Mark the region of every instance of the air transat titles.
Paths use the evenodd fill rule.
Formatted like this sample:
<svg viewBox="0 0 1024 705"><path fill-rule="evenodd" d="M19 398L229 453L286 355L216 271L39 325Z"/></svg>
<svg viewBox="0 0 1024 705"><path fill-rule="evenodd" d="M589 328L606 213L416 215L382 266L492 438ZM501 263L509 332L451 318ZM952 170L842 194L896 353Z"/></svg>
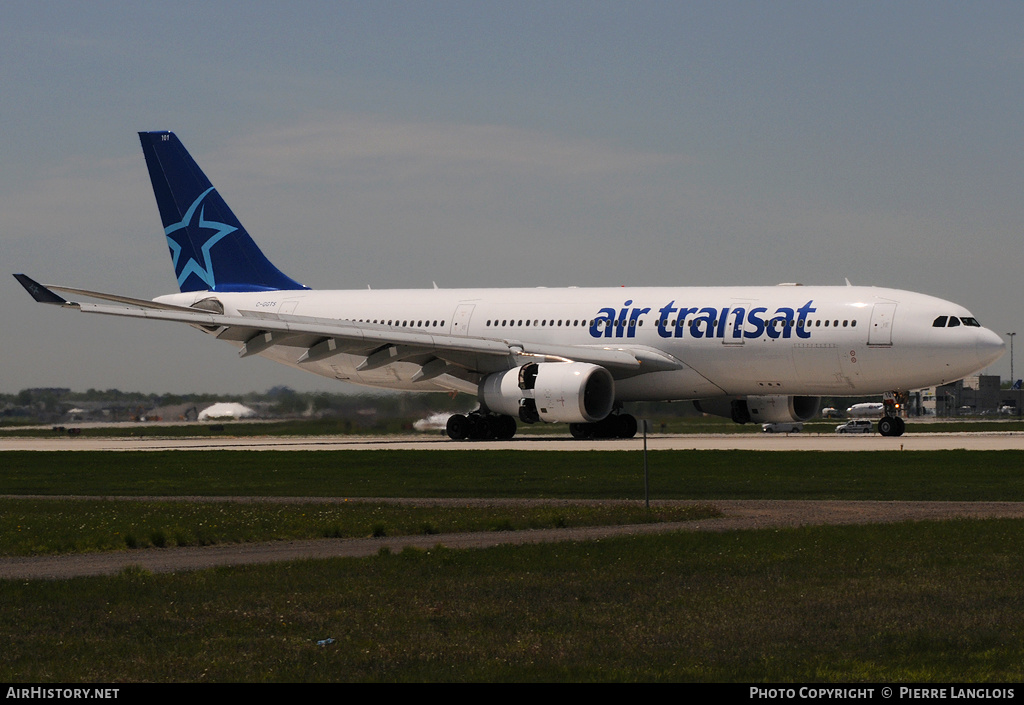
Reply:
<svg viewBox="0 0 1024 705"><path fill-rule="evenodd" d="M769 314L767 307L687 307L677 306L674 299L659 309L655 328L661 338L716 338L755 339L765 336L775 339L796 337L806 339L811 338L811 330L806 324L808 315L816 311L812 299L798 308L780 307ZM593 338L635 338L641 315L651 313L651 308L632 307L634 301L626 300L621 309L602 307L588 330Z"/></svg>

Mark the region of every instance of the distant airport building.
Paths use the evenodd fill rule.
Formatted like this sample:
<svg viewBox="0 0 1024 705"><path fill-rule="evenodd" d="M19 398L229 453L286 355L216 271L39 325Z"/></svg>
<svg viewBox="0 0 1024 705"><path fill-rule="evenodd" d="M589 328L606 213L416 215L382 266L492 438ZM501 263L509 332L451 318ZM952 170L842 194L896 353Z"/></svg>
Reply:
<svg viewBox="0 0 1024 705"><path fill-rule="evenodd" d="M953 383L924 389L919 392L920 398L919 406L922 415L953 416L996 413L1004 404L1003 397L1008 393L1000 388L1001 378L996 375L975 375Z"/></svg>

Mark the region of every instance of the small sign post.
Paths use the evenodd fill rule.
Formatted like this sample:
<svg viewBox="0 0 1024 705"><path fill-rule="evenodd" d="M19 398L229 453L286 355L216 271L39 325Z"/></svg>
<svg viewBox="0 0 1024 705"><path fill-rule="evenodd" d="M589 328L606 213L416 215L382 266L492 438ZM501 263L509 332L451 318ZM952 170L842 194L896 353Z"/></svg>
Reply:
<svg viewBox="0 0 1024 705"><path fill-rule="evenodd" d="M645 418L641 423L643 430L643 453L644 483L645 506L649 511L649 485L648 466L647 443L647 434L649 423Z"/></svg>

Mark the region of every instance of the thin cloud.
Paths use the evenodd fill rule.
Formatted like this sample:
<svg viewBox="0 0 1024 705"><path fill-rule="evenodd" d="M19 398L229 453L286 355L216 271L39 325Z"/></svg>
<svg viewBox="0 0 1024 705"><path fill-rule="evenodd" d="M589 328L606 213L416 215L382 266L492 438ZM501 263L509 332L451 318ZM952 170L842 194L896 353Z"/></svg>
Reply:
<svg viewBox="0 0 1024 705"><path fill-rule="evenodd" d="M544 132L499 125L404 122L359 115L343 115L333 119L289 126L245 135L233 140L218 157L226 160L230 151L230 166L241 171L265 173L272 166L277 178L294 178L311 172L334 171L354 162L364 168L375 164L408 176L455 167L463 171L507 173L512 171L580 177L653 169L682 161L679 155L648 152L611 145L594 140L564 138Z"/></svg>

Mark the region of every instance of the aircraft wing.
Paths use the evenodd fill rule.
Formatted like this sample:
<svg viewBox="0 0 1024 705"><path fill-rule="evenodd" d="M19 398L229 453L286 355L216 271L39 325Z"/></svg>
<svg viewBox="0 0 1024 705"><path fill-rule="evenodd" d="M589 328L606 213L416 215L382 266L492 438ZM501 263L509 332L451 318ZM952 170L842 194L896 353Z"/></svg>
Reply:
<svg viewBox="0 0 1024 705"><path fill-rule="evenodd" d="M272 313L246 312L239 316L66 287L46 287L22 274L15 274L18 280L36 301L75 309L87 313L180 322L200 327L219 338L240 343L239 355L243 357L259 353L275 345L307 348L299 362L319 359L338 353L364 355L365 359L358 369L372 369L400 360L431 356L472 372L489 372L524 364L516 358L531 357L552 361L586 362L606 367L616 376L628 376L644 372L681 369L685 366L671 356L644 346L587 346L534 344L505 339L454 336L348 321ZM58 295L54 290L98 299L109 303L72 302Z"/></svg>

